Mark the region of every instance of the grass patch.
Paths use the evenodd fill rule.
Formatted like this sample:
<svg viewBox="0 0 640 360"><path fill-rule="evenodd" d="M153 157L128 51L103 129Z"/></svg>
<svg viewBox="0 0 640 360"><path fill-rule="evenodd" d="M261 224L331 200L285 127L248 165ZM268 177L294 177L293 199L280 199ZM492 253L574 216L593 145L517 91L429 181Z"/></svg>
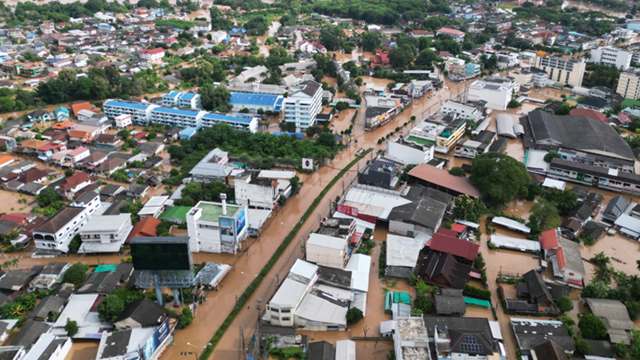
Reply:
<svg viewBox="0 0 640 360"><path fill-rule="evenodd" d="M245 306L251 296L259 286L290 244L295 238L306 221L313 213L329 190L358 162L372 150L368 149L353 160L345 167L325 186L317 197L313 201L290 232L287 235L260 272L238 298L236 304L220 326L213 335L204 350L199 356L199 360L206 360L209 358L227 330L240 312Z"/></svg>

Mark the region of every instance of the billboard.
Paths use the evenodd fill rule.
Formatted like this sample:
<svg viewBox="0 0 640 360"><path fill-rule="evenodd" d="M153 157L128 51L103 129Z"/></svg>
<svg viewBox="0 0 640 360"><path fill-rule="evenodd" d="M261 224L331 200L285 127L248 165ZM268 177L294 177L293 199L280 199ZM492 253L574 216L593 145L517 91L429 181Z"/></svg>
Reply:
<svg viewBox="0 0 640 360"><path fill-rule="evenodd" d="M167 318L157 327L152 335L147 340L143 346L142 350L143 360L149 360L153 359L156 351L167 338L170 334L170 330Z"/></svg>
<svg viewBox="0 0 640 360"><path fill-rule="evenodd" d="M227 236L234 237L234 220L233 218L220 216L218 220L218 223L220 228L220 232L222 236Z"/></svg>
<svg viewBox="0 0 640 360"><path fill-rule="evenodd" d="M191 258L189 250L188 243L139 243L131 242L131 253L133 265L135 270L191 270Z"/></svg>
<svg viewBox="0 0 640 360"><path fill-rule="evenodd" d="M336 211L353 217L358 217L359 213L359 212L358 208L347 205L341 204L336 206Z"/></svg>
<svg viewBox="0 0 640 360"><path fill-rule="evenodd" d="M247 224L246 221L246 214L247 210L244 206L238 213L238 214L235 221L235 227L236 235L240 234L243 231Z"/></svg>

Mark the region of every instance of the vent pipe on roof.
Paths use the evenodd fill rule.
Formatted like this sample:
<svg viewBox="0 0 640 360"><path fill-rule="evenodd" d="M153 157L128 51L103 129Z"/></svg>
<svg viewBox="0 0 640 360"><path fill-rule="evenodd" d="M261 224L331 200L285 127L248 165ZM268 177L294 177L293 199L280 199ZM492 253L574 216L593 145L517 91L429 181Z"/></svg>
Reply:
<svg viewBox="0 0 640 360"><path fill-rule="evenodd" d="M220 198L222 203L222 207L223 215L227 216L227 205L226 201L227 197L226 193L220 193Z"/></svg>

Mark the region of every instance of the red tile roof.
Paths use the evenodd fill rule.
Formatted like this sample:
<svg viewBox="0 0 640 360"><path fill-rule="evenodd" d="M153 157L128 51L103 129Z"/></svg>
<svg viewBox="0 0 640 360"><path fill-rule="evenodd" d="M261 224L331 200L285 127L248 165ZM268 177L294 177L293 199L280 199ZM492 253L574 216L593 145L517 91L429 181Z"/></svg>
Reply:
<svg viewBox="0 0 640 360"><path fill-rule="evenodd" d="M20 224L24 224L27 222L28 214L26 213L9 213L0 216L0 221L5 221L14 223L20 225Z"/></svg>
<svg viewBox="0 0 640 360"><path fill-rule="evenodd" d="M542 232L539 236L539 240L543 249L546 250L558 248L558 241L557 230L555 229L550 229Z"/></svg>
<svg viewBox="0 0 640 360"><path fill-rule="evenodd" d="M566 259L565 257L563 247L562 249L561 247L556 250L556 256L557 262L559 269L564 269L566 265Z"/></svg>
<svg viewBox="0 0 640 360"><path fill-rule="evenodd" d="M470 196L475 198L479 198L480 194L476 187L465 177L451 175L447 170L437 168L433 166L425 164L421 164L413 168L409 173L410 176L441 188L447 189L456 193Z"/></svg>
<svg viewBox="0 0 640 360"><path fill-rule="evenodd" d="M608 117L600 112L594 110L583 108L575 108L570 111L570 115L573 116L577 116L584 117L599 121L604 123L608 123Z"/></svg>
<svg viewBox="0 0 640 360"><path fill-rule="evenodd" d="M456 223L455 223L451 225L451 230L459 234L459 233L463 233L466 229L466 226L462 224Z"/></svg>
<svg viewBox="0 0 640 360"><path fill-rule="evenodd" d="M85 101L82 101L71 104L71 108L74 115L77 117L79 112L82 110L91 110L93 109L93 105L89 102Z"/></svg>
<svg viewBox="0 0 640 360"><path fill-rule="evenodd" d="M470 261L474 261L477 255L479 248L479 246L466 240L460 239L456 237L452 237L447 235L443 235L438 232L433 235L433 236L428 245L431 250L437 251L464 258Z"/></svg>
<svg viewBox="0 0 640 360"><path fill-rule="evenodd" d="M135 237L140 236L157 236L157 227L160 223L160 220L150 216L148 216L140 219L140 220L134 227L127 241Z"/></svg>
<svg viewBox="0 0 640 360"><path fill-rule="evenodd" d="M82 183L90 180L90 176L83 172L77 172L72 175L64 179L60 186L65 191L71 190L73 188Z"/></svg>

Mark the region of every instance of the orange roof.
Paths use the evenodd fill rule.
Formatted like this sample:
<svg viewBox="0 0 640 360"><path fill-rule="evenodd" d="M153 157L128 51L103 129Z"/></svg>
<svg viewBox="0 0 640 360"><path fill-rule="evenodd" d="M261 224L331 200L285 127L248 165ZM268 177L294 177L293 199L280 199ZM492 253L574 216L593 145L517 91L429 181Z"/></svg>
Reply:
<svg viewBox="0 0 640 360"><path fill-rule="evenodd" d="M53 129L64 130L65 130L72 127L74 124L72 121L68 120L64 120L64 121L53 124L52 127Z"/></svg>
<svg viewBox="0 0 640 360"><path fill-rule="evenodd" d="M76 102L72 104L71 103L71 108L75 116L78 116L79 111L84 110L89 110L93 109L93 105L90 102L86 101L79 101L81 102Z"/></svg>
<svg viewBox="0 0 640 360"><path fill-rule="evenodd" d="M539 240L543 249L547 250L552 249L558 248L558 242L557 231L554 227L554 229L551 229L543 231L539 236Z"/></svg>
<svg viewBox="0 0 640 360"><path fill-rule="evenodd" d="M0 154L0 166L10 162L14 160L15 160L11 155L7 154Z"/></svg>
<svg viewBox="0 0 640 360"><path fill-rule="evenodd" d="M70 138L84 138L88 136L89 134L88 132L80 130L69 130L69 132L68 133Z"/></svg>
<svg viewBox="0 0 640 360"><path fill-rule="evenodd" d="M157 227L160 223L160 220L150 216L148 216L140 219L140 220L134 227L127 241L135 237L140 236L157 236Z"/></svg>
<svg viewBox="0 0 640 360"><path fill-rule="evenodd" d="M465 177L451 175L447 170L437 168L433 166L425 164L421 164L413 168L409 173L410 176L433 185L440 188L446 189L458 194L462 194L470 196L470 197L479 198L480 194L476 187Z"/></svg>
<svg viewBox="0 0 640 360"><path fill-rule="evenodd" d="M24 148L37 149L47 143L47 141L43 140L31 139L27 139L20 142L20 146Z"/></svg>

